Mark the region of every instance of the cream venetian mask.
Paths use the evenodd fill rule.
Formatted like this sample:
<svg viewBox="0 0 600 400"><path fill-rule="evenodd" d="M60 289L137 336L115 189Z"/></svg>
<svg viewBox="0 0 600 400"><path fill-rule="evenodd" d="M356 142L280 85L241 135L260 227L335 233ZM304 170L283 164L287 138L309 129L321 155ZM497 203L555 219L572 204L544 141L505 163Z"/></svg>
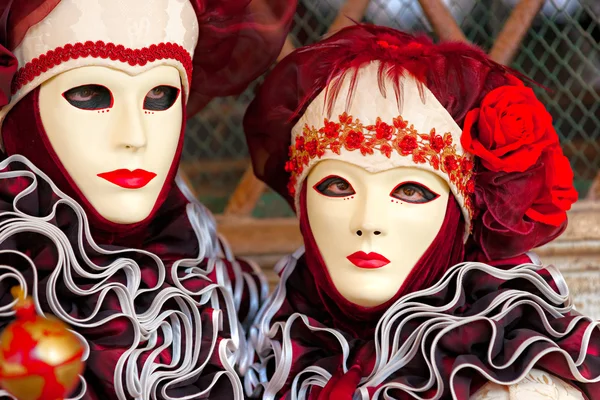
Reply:
<svg viewBox="0 0 600 400"><path fill-rule="evenodd" d="M449 193L448 185L440 178L432 173L415 168L399 167L375 173L371 173L361 167L338 160L325 160L314 167L307 179L307 212L313 234L335 287L347 300L362 306L374 306L384 303L395 295L412 268L434 240L444 220Z"/></svg>
<svg viewBox="0 0 600 400"><path fill-rule="evenodd" d="M334 286L345 299L360 306L373 307L384 303L395 296L409 273L437 236L444 220L449 196L453 195L464 206L463 176L452 169L455 165L459 170L464 157L459 139L461 130L449 114L425 86L419 87L412 77L402 78L400 103L393 94L385 96L379 91L377 62L360 69L354 95L349 104L342 94L348 93L349 77L345 77L330 116L326 115L327 105L325 90L309 105L293 131L294 155L305 158L304 169L292 180L298 194L301 183L306 180L306 211L311 230ZM322 154L313 157L315 140L328 145L320 148ZM331 144L345 140L338 153L331 150ZM393 93L391 83L387 83L388 91Z"/></svg>
<svg viewBox="0 0 600 400"><path fill-rule="evenodd" d="M48 138L60 161L82 193L98 213L109 221L122 224L136 223L143 220L151 213L172 166L179 142L183 122L180 73L175 67L162 65L152 68L137 75L130 75L122 71L100 66L87 66L74 69L58 75L42 84L39 96L40 116Z"/></svg>

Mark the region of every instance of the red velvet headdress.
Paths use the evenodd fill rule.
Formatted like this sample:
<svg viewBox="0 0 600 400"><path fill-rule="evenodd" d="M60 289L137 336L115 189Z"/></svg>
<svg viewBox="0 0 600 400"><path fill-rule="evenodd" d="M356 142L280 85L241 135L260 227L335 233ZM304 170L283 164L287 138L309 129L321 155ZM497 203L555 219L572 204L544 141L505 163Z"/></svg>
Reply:
<svg viewBox="0 0 600 400"><path fill-rule="evenodd" d="M68 0L0 0L0 45L17 55L19 69L14 80L2 79L1 89L5 98L9 97L8 83L12 83L13 102L26 95L44 80L68 69L83 65L121 64L122 68L143 68L168 60L182 72L184 88L190 83L187 116L193 115L214 97L239 93L253 80L265 71L279 53L295 8L295 1L268 0L260 2L249 0L189 0L162 4L155 2L146 7L134 4L123 5L118 1L111 5L92 6L93 2L84 2L85 10L80 10ZM11 66L3 74L14 72L14 60L3 50L2 67ZM45 27L42 21L52 13L57 23ZM98 24L92 30L85 23ZM193 7L197 18L189 15ZM102 15L91 15L95 11Z"/></svg>
<svg viewBox="0 0 600 400"><path fill-rule="evenodd" d="M417 37L388 28L363 25L357 25L342 30L322 42L299 49L278 64L260 88L245 117L244 125L255 174L294 205L294 193L290 193L288 186L297 174L298 161L289 157L297 154L298 143L292 143L292 131L310 104L324 89L328 88L326 108L330 111L337 96L347 95L347 104L361 93L354 93L359 70L375 60L379 63L379 90L385 95L385 79L394 82L393 91L397 100L401 102L402 78L408 73L429 90L462 130L460 141L465 152L475 157L475 172L474 185L465 188L474 207L472 242L475 253L487 260L508 258L522 254L557 237L566 227L566 211L577 198L572 183L573 175L567 159L563 155L548 112L519 78L519 74L492 61L479 48L461 43L433 44L427 37ZM404 153L401 141L403 136L399 134L391 137L389 145ZM351 78L349 93L340 93L342 79L336 79L345 75ZM412 153L415 166L419 166L419 155ZM366 158L371 154L357 145ZM438 168L446 168L443 158ZM309 164L307 157L299 163Z"/></svg>

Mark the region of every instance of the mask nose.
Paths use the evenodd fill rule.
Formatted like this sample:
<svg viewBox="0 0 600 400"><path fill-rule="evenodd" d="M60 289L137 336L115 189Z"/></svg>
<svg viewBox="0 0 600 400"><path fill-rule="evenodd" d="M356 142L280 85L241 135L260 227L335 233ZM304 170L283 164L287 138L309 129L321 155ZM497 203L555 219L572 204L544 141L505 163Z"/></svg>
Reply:
<svg viewBox="0 0 600 400"><path fill-rule="evenodd" d="M143 111L136 106L134 99L126 99L128 104L124 105L122 111L115 122L115 132L114 134L116 146L131 151L136 151L147 146L147 138L144 125L142 118Z"/></svg>
<svg viewBox="0 0 600 400"><path fill-rule="evenodd" d="M358 236L362 236L363 235L363 231L364 230L360 229L356 231L356 235ZM373 235L377 236L381 235L381 231L379 230L375 230L371 233L373 233Z"/></svg>
<svg viewBox="0 0 600 400"><path fill-rule="evenodd" d="M382 200L378 188L374 185L376 187L371 187L363 192L363 194L355 199L356 207L350 225L351 232L358 237L369 238L385 236L387 229L387 225L388 217L386 213L386 208L377 203Z"/></svg>

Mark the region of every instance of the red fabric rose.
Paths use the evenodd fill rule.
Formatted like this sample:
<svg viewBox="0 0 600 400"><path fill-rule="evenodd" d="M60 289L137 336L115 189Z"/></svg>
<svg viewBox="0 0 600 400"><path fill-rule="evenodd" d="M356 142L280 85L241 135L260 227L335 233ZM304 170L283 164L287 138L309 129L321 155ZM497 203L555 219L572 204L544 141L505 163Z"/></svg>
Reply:
<svg viewBox="0 0 600 400"><path fill-rule="evenodd" d="M475 202L480 214L473 222L473 238L487 259L498 259L516 256L546 243L555 238L563 232L567 224L566 212L577 199L578 195L573 186L573 174L568 160L563 154L559 145L555 144L545 150L536 164L523 172L510 172L512 173L490 171L480 164L475 176Z"/></svg>
<svg viewBox="0 0 600 400"><path fill-rule="evenodd" d="M325 134L326 136L327 137L333 139L338 137L339 135L340 124L325 120L325 125L322 129L321 127L321 132Z"/></svg>
<svg viewBox="0 0 600 400"><path fill-rule="evenodd" d="M524 86L503 86L489 92L483 100L480 108L472 110L466 115L461 139L462 146L465 150L479 157L483 165L490 171L517 172L523 172L534 165L548 146L558 143L558 137L552 126L552 119L542 103L538 101L532 89Z"/></svg>
<svg viewBox="0 0 600 400"><path fill-rule="evenodd" d="M415 137L409 135L405 135L407 136L404 136L399 145L400 148L403 155L407 155L412 153L412 151L418 147L417 141Z"/></svg>
<svg viewBox="0 0 600 400"><path fill-rule="evenodd" d="M305 143L305 147L310 156L313 157L317 155L318 143L318 141L313 139Z"/></svg>
<svg viewBox="0 0 600 400"><path fill-rule="evenodd" d="M440 135L431 135L430 141L430 145L433 150L438 153L443 149L445 145L444 140Z"/></svg>
<svg viewBox="0 0 600 400"><path fill-rule="evenodd" d="M304 149L305 140L304 137L297 137L295 141L295 146L298 151L303 151Z"/></svg>
<svg viewBox="0 0 600 400"><path fill-rule="evenodd" d="M364 136L362 132L360 132L352 130L348 134L346 138L346 143L347 147L351 150L360 148L362 143L364 140Z"/></svg>
<svg viewBox="0 0 600 400"><path fill-rule="evenodd" d="M578 198L578 194L573 185L573 173L568 159L564 156L560 147L556 145L543 154L542 159L544 165L546 174L545 190L535 201L527 211L525 215L535 221L554 226L559 226L567 219L566 212Z"/></svg>
<svg viewBox="0 0 600 400"><path fill-rule="evenodd" d="M503 86L492 91L484 98L480 108L470 111L466 116L461 141L464 149L478 157L481 161L476 167L474 197L478 215L473 221L473 240L487 259L497 259L516 256L548 242L563 232L567 223L566 212L577 199L578 195L573 186L573 174L568 160L563 154L559 144L558 137L552 126L551 116L536 98L532 90L524 86Z"/></svg>
<svg viewBox="0 0 600 400"><path fill-rule="evenodd" d="M378 118L375 125L376 135L377 139L382 140L390 140L392 137L393 130L392 126L389 125L384 122L383 122Z"/></svg>

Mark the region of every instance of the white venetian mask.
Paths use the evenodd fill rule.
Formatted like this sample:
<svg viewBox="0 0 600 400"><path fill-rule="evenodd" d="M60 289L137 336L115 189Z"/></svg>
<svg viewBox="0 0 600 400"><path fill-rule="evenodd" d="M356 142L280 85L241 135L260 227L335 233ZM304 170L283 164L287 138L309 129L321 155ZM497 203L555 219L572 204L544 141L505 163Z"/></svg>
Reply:
<svg viewBox="0 0 600 400"><path fill-rule="evenodd" d="M109 221L122 224L137 223L149 216L154 207L174 160L180 138L183 123L180 72L173 66L158 66L134 76L118 70L99 66L85 66L62 73L42 84L39 96L39 103L41 119L50 142L60 161L81 192L99 214Z"/></svg>
<svg viewBox="0 0 600 400"><path fill-rule="evenodd" d="M329 159L316 164L307 176L307 214L312 232L329 274L336 288L343 297L360 306L373 307L384 303L396 294L411 270L436 237L444 221L450 188L445 181L438 176L425 170L411 167L398 167L374 173L369 172L363 168L340 160Z"/></svg>

